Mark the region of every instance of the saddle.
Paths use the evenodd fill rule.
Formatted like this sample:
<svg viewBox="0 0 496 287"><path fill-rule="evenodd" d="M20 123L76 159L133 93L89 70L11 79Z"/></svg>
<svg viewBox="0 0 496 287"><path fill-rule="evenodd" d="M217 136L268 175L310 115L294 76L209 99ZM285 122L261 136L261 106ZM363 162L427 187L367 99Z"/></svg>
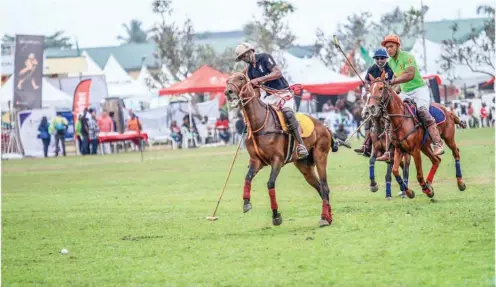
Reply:
<svg viewBox="0 0 496 287"><path fill-rule="evenodd" d="M437 104L433 104L429 106L429 112L433 118L434 118L437 125L439 125L445 122L446 120L446 115L442 109L437 106ZM403 103L405 107L414 118L416 122L420 122L418 117L417 114L417 106L415 102L410 100L411 99L407 99L403 101Z"/></svg>
<svg viewBox="0 0 496 287"><path fill-rule="evenodd" d="M311 118L306 115L307 114L299 113L295 113L295 116L300 126L300 134L302 138L305 138L310 136L314 130L315 129L315 125ZM281 128L284 133L289 133L289 130L284 116L281 110L275 105L269 105L269 108L270 106L272 112L276 114L276 118Z"/></svg>

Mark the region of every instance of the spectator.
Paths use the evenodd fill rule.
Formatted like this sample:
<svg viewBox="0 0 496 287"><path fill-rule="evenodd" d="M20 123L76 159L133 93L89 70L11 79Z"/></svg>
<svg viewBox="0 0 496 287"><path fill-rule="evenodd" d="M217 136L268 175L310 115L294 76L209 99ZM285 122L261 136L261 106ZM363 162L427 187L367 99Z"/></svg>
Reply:
<svg viewBox="0 0 496 287"><path fill-rule="evenodd" d="M337 130L333 133L334 137L343 141L345 141L347 139L349 132L349 131L345 129L343 123L339 123Z"/></svg>
<svg viewBox="0 0 496 287"><path fill-rule="evenodd" d="M142 130L142 126L140 121L138 117L130 110L129 115L130 117L127 124L127 130L130 131L134 131L138 133L140 133ZM135 147L139 147L140 145L140 139L133 139L132 141L135 145Z"/></svg>
<svg viewBox="0 0 496 287"><path fill-rule="evenodd" d="M240 113L239 113L235 123L236 139L236 141L238 141L242 140L242 136L245 129L245 124L243 118ZM244 146L243 142L242 145L243 146Z"/></svg>
<svg viewBox="0 0 496 287"><path fill-rule="evenodd" d="M80 154L83 154L83 149L82 132L81 134L82 126L82 115L79 115L75 125L75 129L76 137Z"/></svg>
<svg viewBox="0 0 496 287"><path fill-rule="evenodd" d="M85 108L82 115L81 116L81 125L82 145L82 153L83 155L87 155L90 153L89 148L90 141L89 140L89 124L88 113L88 109Z"/></svg>
<svg viewBox="0 0 496 287"><path fill-rule="evenodd" d="M180 149L182 146L182 135L180 127L178 126L176 121L174 120L173 120L170 127L171 135L172 138L178 145Z"/></svg>
<svg viewBox="0 0 496 287"><path fill-rule="evenodd" d="M113 132L117 132L117 126L116 122L114 118L114 112L112 111L108 113L110 114L109 115L112 120L113 124L113 128L112 130Z"/></svg>
<svg viewBox="0 0 496 287"><path fill-rule="evenodd" d="M487 125L488 111L488 110L485 103L482 103L482 106L480 111L480 115L481 123L482 127L485 127Z"/></svg>
<svg viewBox="0 0 496 287"><path fill-rule="evenodd" d="M90 118L88 120L88 125L89 131L88 135L89 141L91 145L91 154L97 154L98 144L98 131L99 133L96 117L96 112L92 109L89 110L90 114Z"/></svg>
<svg viewBox="0 0 496 287"><path fill-rule="evenodd" d="M333 111L334 108L332 104L332 102L330 99L325 103L323 105L322 112L329 112Z"/></svg>
<svg viewBox="0 0 496 287"><path fill-rule="evenodd" d="M48 120L46 116L45 115L42 119L38 128L39 133L38 137L42 140L43 145L44 157L48 157L48 149L50 142L51 137L49 132L49 128L50 126Z"/></svg>
<svg viewBox="0 0 496 287"><path fill-rule="evenodd" d="M51 124L50 128L55 135L55 156L58 156L60 150L59 145L59 141L62 148L62 152L64 157L66 156L65 141L65 135L68 127L68 123L66 119L62 116L60 112L57 112L56 116L53 120Z"/></svg>
<svg viewBox="0 0 496 287"><path fill-rule="evenodd" d="M106 111L103 111L99 118L98 117L97 125L98 123L99 132L104 133L106 133L113 132L114 128L112 127L114 126L112 118L110 117ZM102 145L103 153L106 154L110 153L110 143L103 143Z"/></svg>
<svg viewBox="0 0 496 287"><path fill-rule="evenodd" d="M226 115L222 113L220 116L220 119L217 120L215 127L218 131L219 132L219 136L224 143L225 144L227 144L228 143L231 136L231 134L229 130L229 121Z"/></svg>

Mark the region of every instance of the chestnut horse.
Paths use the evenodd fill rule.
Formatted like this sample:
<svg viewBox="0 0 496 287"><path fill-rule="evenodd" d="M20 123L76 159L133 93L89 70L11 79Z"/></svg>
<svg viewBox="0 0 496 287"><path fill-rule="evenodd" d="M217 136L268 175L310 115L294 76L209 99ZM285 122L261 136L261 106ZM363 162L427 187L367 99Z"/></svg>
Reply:
<svg viewBox="0 0 496 287"><path fill-rule="evenodd" d="M375 118L370 119L375 121L374 124L370 130L370 135L372 143L373 150L371 156L369 160L369 167L370 189L373 193L374 192L378 191L378 185L375 179L375 168L376 158L382 156L387 150L389 145L386 139L385 120L382 116L377 119ZM386 193L386 199L392 199L391 188L391 175L393 162L387 162L387 167L385 179ZM405 185L408 186L409 168L411 157L409 154L404 154L402 160L400 164L403 170L403 174Z"/></svg>
<svg viewBox="0 0 496 287"><path fill-rule="evenodd" d="M400 158L405 153L413 156L417 172L417 179L424 193L431 198L434 196L434 190L431 185L438 167L441 161L440 157L435 155L430 145L431 141L425 130L410 109L384 79L384 74L379 78L374 79L370 74L369 76L373 84L370 92L368 107L372 116L377 117L382 111L386 114L390 120L391 126L391 139L395 147L394 157L392 171L399 185L402 192L406 194L409 198L414 198L415 194L404 182L399 173ZM445 121L438 124L440 136L451 150L455 160L457 184L460 191L465 190L466 186L462 177L460 162L460 154L455 141L455 125L464 126L456 115L450 112L444 106L434 103L430 105L435 107L443 113L445 117ZM431 160L432 166L425 182L422 167L421 151Z"/></svg>
<svg viewBox="0 0 496 287"><path fill-rule="evenodd" d="M231 75L227 82L225 94L231 106L240 108L244 116L248 132L248 136L245 140L246 147L250 157L248 171L245 178L243 197L244 202L243 211L248 212L251 208L250 197L251 183L257 172L265 166L271 166L270 178L267 184L272 212L272 223L279 226L282 222L282 217L278 210L275 187L276 180L281 169L286 163L291 162L299 169L308 183L316 189L322 200L322 211L319 223L320 227L330 225L332 221L332 215L326 171L327 165L327 158L331 147L334 143L331 133L322 123L314 118L309 117L315 127L312 133L308 136L303 138L305 145L309 152L309 156L301 160L297 159L296 151L292 150L292 158L286 162L287 156L286 152L289 145L289 135L283 132L277 119L271 107L260 100L260 86L254 88L245 74L237 72ZM314 173L315 166L318 174Z"/></svg>

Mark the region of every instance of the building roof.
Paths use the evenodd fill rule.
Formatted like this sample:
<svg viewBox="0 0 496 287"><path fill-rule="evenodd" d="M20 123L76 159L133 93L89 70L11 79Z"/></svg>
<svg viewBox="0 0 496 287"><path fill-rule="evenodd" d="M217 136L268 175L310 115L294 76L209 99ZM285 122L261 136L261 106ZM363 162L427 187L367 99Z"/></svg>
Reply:
<svg viewBox="0 0 496 287"><path fill-rule="evenodd" d="M73 57L77 56L84 51L103 69L111 53L126 71L140 70L142 66L142 60L149 68L157 68L157 64L153 55L156 51L154 42L138 44L134 43L108 47L80 48L79 51L75 49L62 50L50 49L45 50L45 54L47 58L54 58ZM451 28L454 23L458 23L457 39L462 41L467 39L473 29L477 32L481 31L487 18L472 18L474 19L445 20L430 22L425 22L424 27L426 31L426 39L436 43L441 43L443 40L452 39L452 32ZM197 45L206 44L211 45L214 50L219 53L223 52L227 48L233 48L241 42L246 41L244 31L238 31L216 32L207 32L195 34L195 41ZM315 48L311 45L306 46L293 46L287 51L298 58L311 57ZM404 49L409 50L413 47L416 39L409 39L405 38L401 40ZM377 39L370 39L371 43Z"/></svg>

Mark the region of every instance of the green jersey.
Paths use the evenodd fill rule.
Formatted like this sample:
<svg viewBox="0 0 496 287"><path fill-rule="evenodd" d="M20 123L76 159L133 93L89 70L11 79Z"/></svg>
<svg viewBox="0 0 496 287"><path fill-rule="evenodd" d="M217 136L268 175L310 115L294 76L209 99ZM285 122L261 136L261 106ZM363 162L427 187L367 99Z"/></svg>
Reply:
<svg viewBox="0 0 496 287"><path fill-rule="evenodd" d="M411 67L415 67L415 74L413 79L405 83L400 84L401 90L404 92L410 92L416 89L425 85L424 81L420 73L414 56L409 53L405 51L399 50L397 60L392 57L390 57L388 61L389 65L393 71L396 78L399 77L405 73L406 68Z"/></svg>

